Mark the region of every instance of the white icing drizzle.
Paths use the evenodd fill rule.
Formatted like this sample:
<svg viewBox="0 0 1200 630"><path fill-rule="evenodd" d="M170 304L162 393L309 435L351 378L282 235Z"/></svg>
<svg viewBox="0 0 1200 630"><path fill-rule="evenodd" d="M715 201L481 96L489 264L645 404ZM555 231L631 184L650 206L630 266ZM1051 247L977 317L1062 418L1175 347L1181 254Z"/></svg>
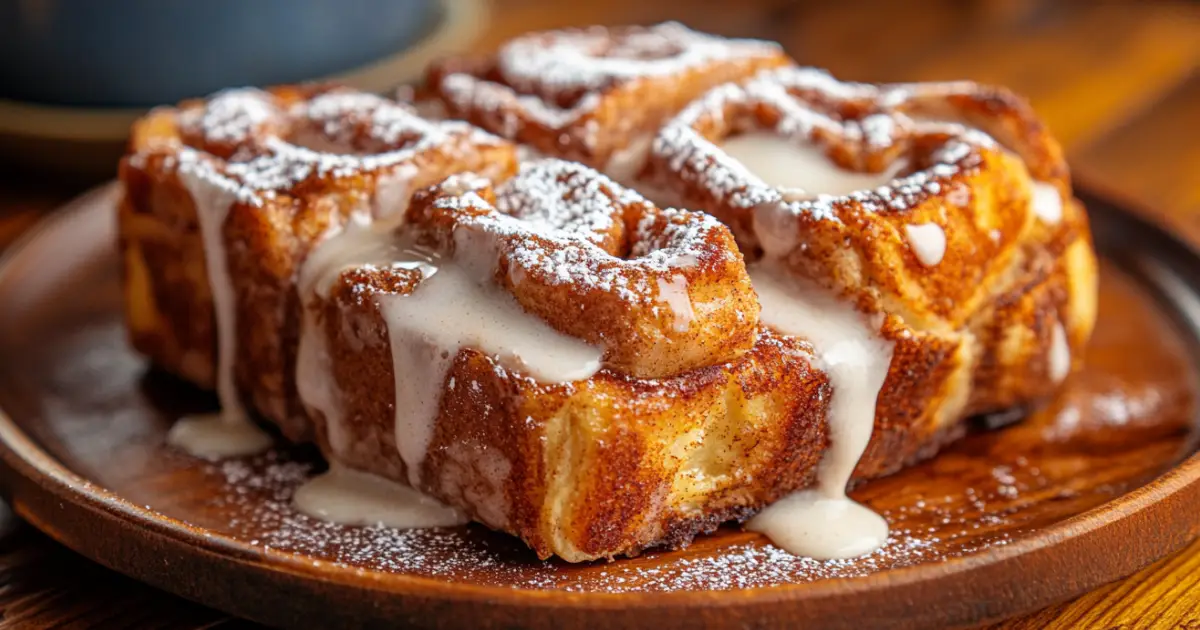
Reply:
<svg viewBox="0 0 1200 630"><path fill-rule="evenodd" d="M382 219L389 219L395 217L403 217L409 205L413 191L411 186L419 173L417 166L411 163L400 165L389 172L381 173L376 182L371 212L376 217Z"/></svg>
<svg viewBox="0 0 1200 630"><path fill-rule="evenodd" d="M872 551L886 542L888 527L882 517L845 496L845 487L873 432L877 397L887 375L894 345L880 337L877 326L872 326L852 305L805 281L790 276L776 262L768 260L751 267L750 274L762 306L762 322L781 332L809 340L816 348L818 365L827 375L833 392L827 418L831 443L818 468L818 483L815 488L799 491L771 505L747 523L749 529L766 534L773 543L794 554L822 559L855 557Z"/></svg>
<svg viewBox="0 0 1200 630"><path fill-rule="evenodd" d="M1071 351L1066 332L1061 322L1057 322L1053 328L1048 358L1048 376L1056 383L1062 382L1070 372L1071 366Z"/></svg>
<svg viewBox="0 0 1200 630"><path fill-rule="evenodd" d="M325 296L338 275L349 269L366 266L379 268L421 269L425 275L431 275L435 268L432 262L434 255L416 246L401 229L404 217L399 216L386 220L374 220L362 214L354 214L343 228L325 237L313 250L306 259L299 276L298 285L302 295L314 294Z"/></svg>
<svg viewBox="0 0 1200 630"><path fill-rule="evenodd" d="M205 261L214 312L216 345L216 389L221 409L220 413L181 418L167 434L167 442L201 458L214 459L252 454L270 447L271 437L252 424L241 401L233 375L233 366L237 346L235 296L229 275L227 255L224 245L223 227L230 208L237 195L228 187L203 177L197 169L179 168L180 180L192 196L205 250Z"/></svg>
<svg viewBox="0 0 1200 630"><path fill-rule="evenodd" d="M296 385L299 398L312 415L320 414L325 422L327 440L333 454L344 453L347 446L340 392L332 375L332 365L326 336L318 316L311 307L305 306L302 313L301 328L298 344L296 372Z"/></svg>
<svg viewBox="0 0 1200 630"><path fill-rule="evenodd" d="M688 173L720 203L744 209L776 204L782 212L838 222L836 205L852 200L861 211L905 211L932 195L940 194L946 181L977 162L979 147L995 148L996 144L987 134L955 124L917 122L894 109L904 93L897 88L838 82L826 73L808 68L786 68L763 72L745 84L731 83L715 88L690 105L661 129L652 146L652 154L673 173ZM807 165L819 175L807 183L812 189L800 194L763 178L786 182L793 187L800 176L778 168L771 158L735 157L728 151L741 152L743 143L761 145L776 141L760 140L761 134L774 135L796 146L820 144L817 138L858 146L861 152L880 151L896 145L903 137L935 132L949 135L943 146L932 153L930 167L899 177L904 161L893 162L884 172L856 182L854 174L837 174L832 163ZM702 120L723 117L729 107L765 107L779 113L774 128L725 139L724 150L696 131ZM829 104L839 99L874 100L886 110L855 120L843 120L828 113ZM761 172L743 162L759 159ZM782 159L804 159L803 151ZM819 190L824 180L831 188Z"/></svg>
<svg viewBox="0 0 1200 630"><path fill-rule="evenodd" d="M688 282L683 275L672 276L669 280L662 278L657 278L658 301L667 306L672 314L674 329L678 332L687 332L692 322L696 317L688 291Z"/></svg>
<svg viewBox="0 0 1200 630"><path fill-rule="evenodd" d="M390 220L373 222L364 214L355 214L343 229L325 237L308 256L299 274L298 291L304 304L298 348L296 374L297 389L303 404L324 416L328 442L334 456L344 452L347 446L339 390L332 374L326 333L319 323L319 318L307 300L314 296L327 297L332 284L344 270L361 267L416 269L427 277L437 269L432 263L432 255L412 246L402 237L395 233L403 218L401 214Z"/></svg>
<svg viewBox="0 0 1200 630"><path fill-rule="evenodd" d="M201 457L218 458L247 454L268 448L271 439L251 424L239 397L233 373L237 347L235 297L229 275L223 228L231 206L236 202L258 207L287 192L310 177L345 177L375 171L380 175L374 198L376 215L403 214L416 168L414 161L430 150L460 151L501 141L462 122L424 120L407 107L370 94L336 90L315 96L284 111L270 93L250 87L219 92L202 105L183 109L178 116L181 130L206 142L229 143L239 147L256 146L245 161L240 149L234 152L235 160L223 163L191 147L179 147L163 159L163 168L173 168L195 202L213 301L216 343L216 388L221 407L220 415L183 419L168 433L168 442ZM304 372L314 406L335 415L330 396L313 387L318 374ZM306 368L316 369L326 351L307 334L309 343L301 346ZM144 154L133 157L144 164Z"/></svg>
<svg viewBox="0 0 1200 630"><path fill-rule="evenodd" d="M1047 182L1034 182L1032 190L1031 203L1033 211L1041 220L1050 225L1056 225L1061 221L1063 212L1063 200L1057 187Z"/></svg>
<svg viewBox="0 0 1200 630"><path fill-rule="evenodd" d="M846 170L835 164L821 148L808 142L801 143L773 132L753 131L726 139L721 148L725 154L736 160L764 182L794 195L798 198L815 197L818 190L821 194L844 195L860 190L876 188L892 181L905 165L905 160L898 160L881 173L868 173Z"/></svg>
<svg viewBox="0 0 1200 630"><path fill-rule="evenodd" d="M924 266L929 267L937 266L941 261L945 253L947 243L944 228L934 223L905 225L906 237L915 256Z"/></svg>
<svg viewBox="0 0 1200 630"><path fill-rule="evenodd" d="M873 326L851 303L808 281L794 277L780 261L797 246L796 216L790 206L820 194L852 194L861 188L889 182L904 165L892 164L888 172L877 174L850 173L839 168L817 147L774 133L757 133L728 139L723 149L739 173L780 191L778 198L761 203L755 208L754 229L766 257L748 269L761 306L761 321L775 330L811 341L816 351L816 363L828 377L833 393L827 416L830 444L817 470L817 487L796 492L769 506L746 524L748 529L766 534L774 544L794 554L823 559L856 557L874 550L887 541L888 525L878 514L846 497L845 488L873 433L877 398L890 368L893 344L879 336L877 321ZM933 252L935 235L918 229L919 247L914 247L922 261L940 262L946 243L940 227L933 225L942 238L940 251Z"/></svg>
<svg viewBox="0 0 1200 630"><path fill-rule="evenodd" d="M383 526L399 529L446 527L464 524L469 520L459 511L413 489L377 476L332 463L328 472L313 478L296 490L293 501L299 511L317 519L350 525Z"/></svg>
<svg viewBox="0 0 1200 630"><path fill-rule="evenodd" d="M602 350L556 331L540 319L525 312L515 300L496 285L492 278L497 258L493 244L480 234L460 229L455 233L457 259L439 261L437 271L408 295L381 296L379 300L387 325L392 351L396 399L396 443L408 470L410 482L416 487L420 481L420 468L430 443L447 374L461 348L475 348L537 380L547 382L566 382L589 378L600 369Z"/></svg>

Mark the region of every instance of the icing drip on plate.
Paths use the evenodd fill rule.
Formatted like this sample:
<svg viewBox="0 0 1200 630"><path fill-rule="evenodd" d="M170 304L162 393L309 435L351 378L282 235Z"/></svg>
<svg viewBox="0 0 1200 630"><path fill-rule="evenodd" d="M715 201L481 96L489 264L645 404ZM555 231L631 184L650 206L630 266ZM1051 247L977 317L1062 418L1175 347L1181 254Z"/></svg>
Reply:
<svg viewBox="0 0 1200 630"><path fill-rule="evenodd" d="M761 305L761 322L780 332L809 340L816 350L816 365L826 373L833 393L827 415L829 447L818 467L816 487L796 492L772 504L748 522L746 528L766 534L774 544L793 554L822 559L851 558L869 553L886 543L889 527L882 517L847 497L845 488L873 433L877 399L891 364L893 344L879 336L879 321L871 322L848 301L790 272L781 261L796 245L795 217L786 204L763 204L755 214L755 231L767 257L748 268ZM724 152L769 185L778 187L785 198L829 193L844 194L888 183L905 165L895 161L884 173L855 173L839 168L817 147L770 133L754 133L728 139ZM918 232L917 255L927 264L939 262L944 251L944 234L938 251L935 235Z"/></svg>
<svg viewBox="0 0 1200 630"><path fill-rule="evenodd" d="M794 554L823 559L856 557L872 551L885 543L889 527L882 517L847 497L844 489L873 432L877 397L887 375L892 356L893 344L879 337L877 325L872 325L852 305L829 294L826 290L793 277L777 263L769 259L750 268L751 276L762 305L762 321L776 330L809 340L816 349L818 366L827 374L833 392L827 418L830 446L818 468L818 482L816 488L799 491L771 505L747 523L747 528L767 535L773 543Z"/></svg>
<svg viewBox="0 0 1200 630"><path fill-rule="evenodd" d="M381 526L403 529L456 526L469 521L462 513L408 487L377 476L331 463L329 471L311 479L295 491L293 502L299 511L318 519L350 525Z"/></svg>
<svg viewBox="0 0 1200 630"><path fill-rule="evenodd" d="M269 448L272 438L251 422L241 402L233 376L233 363L236 351L236 329L235 296L230 279L222 230L227 215L237 196L235 191L203 176L195 169L181 168L179 172L180 179L193 198L205 248L205 261L212 299L216 329L216 389L221 409L219 413L185 417L176 422L167 435L168 443L199 457L215 459L253 454Z"/></svg>
<svg viewBox="0 0 1200 630"><path fill-rule="evenodd" d="M265 450L271 446L273 438L244 417L232 415L225 409L216 413L185 416L177 421L168 432L167 439L168 443L195 456L210 460L217 460L254 454Z"/></svg>

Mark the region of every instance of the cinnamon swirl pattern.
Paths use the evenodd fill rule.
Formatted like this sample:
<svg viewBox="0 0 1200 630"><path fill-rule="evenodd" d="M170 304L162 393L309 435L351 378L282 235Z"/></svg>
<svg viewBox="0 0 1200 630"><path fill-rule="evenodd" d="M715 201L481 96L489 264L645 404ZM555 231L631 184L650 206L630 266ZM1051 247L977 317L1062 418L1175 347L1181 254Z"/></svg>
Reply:
<svg viewBox="0 0 1200 630"><path fill-rule="evenodd" d="M427 81L449 113L549 156L568 158L599 168L622 182L639 172L649 144L660 124L705 90L718 84L747 77L758 71L791 63L776 44L758 41L725 39L693 31L673 22L650 27L592 28L532 33L510 41L489 58L449 60L431 67Z"/></svg>

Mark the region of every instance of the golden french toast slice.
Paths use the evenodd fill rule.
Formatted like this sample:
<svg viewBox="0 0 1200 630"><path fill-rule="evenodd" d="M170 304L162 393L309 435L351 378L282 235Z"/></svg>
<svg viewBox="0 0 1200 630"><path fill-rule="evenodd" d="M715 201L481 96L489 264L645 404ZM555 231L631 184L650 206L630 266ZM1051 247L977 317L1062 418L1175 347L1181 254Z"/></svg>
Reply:
<svg viewBox="0 0 1200 630"><path fill-rule="evenodd" d="M310 424L297 397L294 380L298 306L294 283L301 264L313 244L357 214L373 216L402 207L411 191L467 169L501 175L516 169L512 145L461 123L425 121L403 106L372 95L323 86L228 90L205 100L156 109L134 127L129 155L122 162L120 176L125 192L119 211L120 237L126 281L126 309L132 345L160 366L202 386L217 388L225 408L241 406L241 397L294 440L311 437Z"/></svg>
<svg viewBox="0 0 1200 630"><path fill-rule="evenodd" d="M434 428L422 462L418 489L465 512L475 521L519 537L543 558L555 555L572 562L634 554L650 546L681 545L731 519L742 518L791 489L810 485L826 439L822 419L829 391L822 374L811 369L804 344L763 332L753 347L733 363L693 370L665 379L635 379L606 369L583 381L545 385L505 366L484 352L467 348L456 354L442 384ZM341 396L340 428L320 424L318 440L328 460L407 484L412 483L397 435L394 405L395 379L386 321L376 299L402 295L407 288L387 270L371 269L343 273L321 307L330 346L331 373ZM341 449L329 445L331 431L340 433Z"/></svg>
<svg viewBox="0 0 1200 630"><path fill-rule="evenodd" d="M731 226L754 269L773 269L809 281L856 302L861 310L896 317L899 338L927 339L936 348L958 347L957 405L944 410L943 421L1031 404L1052 394L1079 359L1095 319L1096 265L1084 210L1071 195L1069 176L1059 148L1024 102L1005 91L969 83L872 85L842 83L813 68L786 68L762 73L750 81L715 88L667 124L657 138L641 182L686 206L706 210Z"/></svg>
<svg viewBox="0 0 1200 630"><path fill-rule="evenodd" d="M356 265L336 255L340 270L306 298L316 328L305 333L322 337L324 369L334 387L317 439L329 461L410 484L494 528L517 535L541 555L576 561L635 554L655 545L681 545L727 520L744 518L786 494L812 485L830 444L829 401L838 399L806 340L777 333L759 323L757 304L745 301L748 275L728 230L693 212L662 210L582 165L547 160L525 165L514 179L494 185L457 178L416 196L403 226L378 236L405 244L413 259L398 258L389 265ZM888 385L879 395L877 424L854 479L882 475L929 454L961 432L961 398L966 390L959 347L932 336L912 335L894 315L881 321L881 334L893 344ZM524 354L489 337L459 337L422 355L446 357L444 372L408 360L411 340L437 336L404 316L416 312L436 330L463 327L463 321L437 311L439 289L425 290L443 274L463 265L474 270L488 300L500 300L541 327L547 341ZM593 371L545 374L538 355L558 353L554 334L584 342L590 329L597 344ZM689 363L662 366L653 359L656 333L701 349ZM524 298L557 288L578 297L554 310L526 308ZM645 322L638 335L614 335L612 303L627 299L623 320ZM686 298L673 294L675 283L658 280L685 276ZM412 423L412 407L429 409L421 423ZM622 273L599 281L610 264ZM631 364L623 346L640 347Z"/></svg>
<svg viewBox="0 0 1200 630"><path fill-rule="evenodd" d="M359 266L333 255L342 271L314 290L309 307L323 341L336 412L320 414L318 441L329 461L410 484L494 528L518 535L541 556L578 561L636 553L649 545L680 543L810 480L824 440L821 418L829 391L821 375L811 370L804 342L782 340L757 326L757 304L730 232L710 218L691 212L659 209L582 165L547 160L525 165L514 179L500 183L453 180L418 195L403 226L378 237L403 242L416 260ZM472 329L473 324L441 309L436 283L465 267L484 292L474 296L517 318L466 345L435 344L430 355L447 357L443 367L403 358L436 333L407 318L406 300L434 327ZM547 370L541 355L566 354L563 345L594 341L593 361L582 372ZM525 349L503 331L532 324L540 337ZM418 397L436 401L415 424L409 409L427 407ZM662 345L679 350L664 363Z"/></svg>

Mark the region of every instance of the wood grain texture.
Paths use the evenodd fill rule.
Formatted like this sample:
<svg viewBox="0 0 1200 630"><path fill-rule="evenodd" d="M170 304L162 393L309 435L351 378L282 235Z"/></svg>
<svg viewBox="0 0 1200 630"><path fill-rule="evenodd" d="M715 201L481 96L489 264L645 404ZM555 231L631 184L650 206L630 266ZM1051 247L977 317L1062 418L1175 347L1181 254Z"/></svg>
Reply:
<svg viewBox="0 0 1200 630"><path fill-rule="evenodd" d="M1167 628L1183 630L1200 630L1200 561L1200 540L1182 552L1162 560L1132 577L1103 587L1068 604L1052 607L1024 618L1013 620L993 626L993 630L1064 630L1082 628L1098 628L1112 630L1131 630L1135 628Z"/></svg>
<svg viewBox="0 0 1200 630"><path fill-rule="evenodd" d="M191 629L253 627L244 622L231 620L228 616L153 590L131 579L109 571L53 543L27 525L17 531L13 531L0 542L0 628L102 628Z"/></svg>
<svg viewBox="0 0 1200 630"><path fill-rule="evenodd" d="M1200 75L1200 11L1195 3L970 2L931 2L918 11L909 3L862 0L825 3L795 3L770 1L663 3L623 0L600 3L563 3L550 0L508 0L500 2L485 47L521 30L569 24L643 22L675 17L716 32L776 38L804 62L826 66L843 77L868 80L898 80L969 77L1002 83L1028 95L1068 149L1078 176L1140 203L1157 218L1200 244ZM250 627L116 575L62 549L26 526L0 534L0 627ZM1200 542L1131 577L1072 602L995 628L1200 628ZM36 216L73 196L80 188L62 186L50 179L14 181L0 176L0 243L8 242L35 221Z"/></svg>

